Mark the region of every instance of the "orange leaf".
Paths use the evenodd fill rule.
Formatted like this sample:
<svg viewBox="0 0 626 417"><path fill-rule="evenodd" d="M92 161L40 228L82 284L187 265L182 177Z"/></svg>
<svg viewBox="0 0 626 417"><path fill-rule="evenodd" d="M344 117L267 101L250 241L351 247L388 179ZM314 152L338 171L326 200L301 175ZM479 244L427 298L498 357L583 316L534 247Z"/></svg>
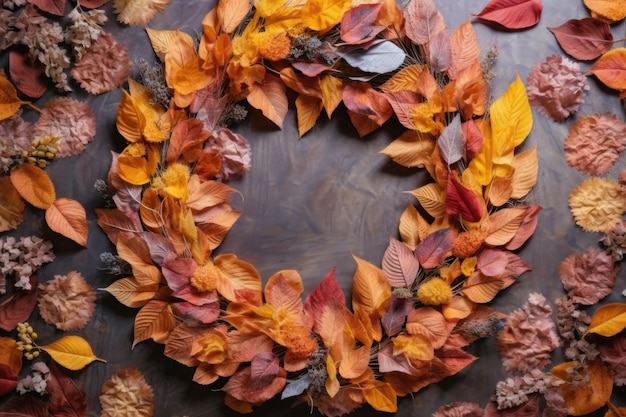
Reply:
<svg viewBox="0 0 626 417"><path fill-rule="evenodd" d="M322 312L316 317L314 329L316 333L320 336L325 347L329 349L331 355L338 360L342 358L343 353L353 340L346 340L346 335L345 328L350 317L351 319L351 314L345 306L337 303L329 303L323 307Z"/></svg>
<svg viewBox="0 0 626 417"><path fill-rule="evenodd" d="M600 336L611 337L617 334L626 328L626 304L620 303L613 303L604 305L597 309L592 318L587 333L599 334Z"/></svg>
<svg viewBox="0 0 626 417"><path fill-rule="evenodd" d="M288 109L288 105L285 86L278 77L268 74L266 74L263 84L253 84L250 88L250 92L247 98L250 105L255 108L261 110L264 116L281 128Z"/></svg>
<svg viewBox="0 0 626 417"><path fill-rule="evenodd" d="M408 204L407 207L401 216L399 224L399 232L404 244L406 244L413 252L417 246L429 233L429 224L412 204Z"/></svg>
<svg viewBox="0 0 626 417"><path fill-rule="evenodd" d="M485 243L494 246L500 246L509 242L516 234L528 211L528 207L517 207L513 208L503 208L482 221L481 228L487 231L488 235L485 239Z"/></svg>
<svg viewBox="0 0 626 417"><path fill-rule="evenodd" d="M397 402L397 395L395 390L391 386L391 385L385 382L375 380L368 383L367 387L363 389L363 396L367 403L371 405L376 410L390 413L394 413L398 411Z"/></svg>
<svg viewBox="0 0 626 417"><path fill-rule="evenodd" d="M25 103L18 98L16 89L10 81L4 76L0 75L0 121L8 118L15 114L19 109L21 105Z"/></svg>
<svg viewBox="0 0 626 417"><path fill-rule="evenodd" d="M301 312L303 307L301 296L304 290L302 279L296 270L284 270L276 273L269 278L265 286L264 293L266 302L276 309L285 308L292 314L297 314Z"/></svg>
<svg viewBox="0 0 626 417"><path fill-rule="evenodd" d="M451 50L451 64L447 71L451 79L455 80L459 72L474 63L474 61L480 59L480 48L472 25L470 21L466 21L454 30L450 38Z"/></svg>
<svg viewBox="0 0 626 417"><path fill-rule="evenodd" d="M97 218L97 223L114 245L117 245L117 236L121 233L131 231L138 232L142 232L141 224L138 218L135 217L135 221L131 219L118 209L114 209L96 208L95 211Z"/></svg>
<svg viewBox="0 0 626 417"><path fill-rule="evenodd" d="M82 369L93 361L100 361L106 363L106 361L95 356L88 342L80 336L72 335L65 336L47 345L39 346L39 348L49 354L56 363L70 370L78 370Z"/></svg>
<svg viewBox="0 0 626 417"><path fill-rule="evenodd" d="M176 322L170 306L166 301L156 300L150 300L147 304L143 306L136 316L134 328L134 340L132 346L133 349L137 343L151 338L158 343L165 343L171 331L175 328Z"/></svg>
<svg viewBox="0 0 626 417"><path fill-rule="evenodd" d="M446 319L451 321L454 320L464 319L470 315L475 304L470 300L464 297L460 296L454 296L449 303L442 306L442 312Z"/></svg>
<svg viewBox="0 0 626 417"><path fill-rule="evenodd" d="M140 286L150 287L161 282L161 271L153 264L147 243L138 234L132 233L119 233L116 248L120 257L130 264L135 278L138 282Z"/></svg>
<svg viewBox="0 0 626 417"><path fill-rule="evenodd" d="M128 278L122 278L103 289L112 295L121 303L128 307L133 308L141 307L156 295L156 291L158 288L158 284L148 285L140 285L138 281L133 277Z"/></svg>
<svg viewBox="0 0 626 417"><path fill-rule="evenodd" d="M320 79L320 84L323 106L329 118L341 102L343 97L343 82L339 78L329 75L322 75Z"/></svg>
<svg viewBox="0 0 626 417"><path fill-rule="evenodd" d="M438 311L431 307L422 307L412 311L409 315L408 314L406 325L407 332L414 335L417 334L427 337L435 349L442 347L450 335L450 330L446 318Z"/></svg>
<svg viewBox="0 0 626 417"><path fill-rule="evenodd" d="M363 374L369 369L370 351L370 346L364 345L357 349L348 351L343 354L339 367L339 372L342 377L349 379L357 378Z"/></svg>
<svg viewBox="0 0 626 417"><path fill-rule="evenodd" d="M221 25L222 31L228 34L232 33L237 28L249 11L250 7L250 2L247 0L219 0L217 7L217 16Z"/></svg>
<svg viewBox="0 0 626 417"><path fill-rule="evenodd" d="M394 74L380 87L382 91L387 92L410 91L417 91L417 89L420 84L420 77L426 66L415 64L403 68Z"/></svg>
<svg viewBox="0 0 626 417"><path fill-rule="evenodd" d="M17 349L17 344L15 339L10 337L0 337L0 364L7 365L17 376L22 368L22 352Z"/></svg>
<svg viewBox="0 0 626 417"><path fill-rule="evenodd" d="M261 305L261 278L254 266L242 260L238 259L236 255L232 254L223 254L217 256L214 260L214 264L221 272L217 288L220 294L230 301L236 302L243 298L248 302L257 305Z"/></svg>
<svg viewBox="0 0 626 417"><path fill-rule="evenodd" d="M117 128L120 134L129 142L139 142L143 139L142 132L146 122L145 117L128 92L122 90L124 94L122 97L118 106L116 120Z"/></svg>
<svg viewBox="0 0 626 417"><path fill-rule="evenodd" d="M2 176L0 179L0 232L2 232L14 229L22 222L25 205L18 191L12 184L10 177L6 176Z"/></svg>
<svg viewBox="0 0 626 417"><path fill-rule="evenodd" d="M427 135L419 135L415 130L408 130L403 133L380 152L388 156L395 162L406 167L417 167L421 168L432 164L432 154L436 145L435 139Z"/></svg>
<svg viewBox="0 0 626 417"><path fill-rule="evenodd" d="M84 247L87 247L88 228L85 209L78 201L65 198L61 198L54 201L52 205L46 209L45 216L46 222L52 230L74 241Z"/></svg>
<svg viewBox="0 0 626 417"><path fill-rule="evenodd" d="M298 125L298 135L301 137L312 128L315 124L323 107L323 103L320 98L299 94L296 100L296 105Z"/></svg>
<svg viewBox="0 0 626 417"><path fill-rule="evenodd" d="M578 368L581 364L578 362L565 362L552 368L550 373L563 380L563 384L558 386L565 401L565 406L569 415L577 416L591 413L596 410L605 405L610 399L614 382L612 372L610 368L604 363L600 359L587 362L587 366L581 370L583 379L590 378L584 383L573 384L568 382L569 376L567 370L571 368Z"/></svg>
<svg viewBox="0 0 626 417"><path fill-rule="evenodd" d="M603 83L610 88L621 91L626 90L626 48L624 47L613 49L602 55L588 71L592 73Z"/></svg>
<svg viewBox="0 0 626 417"><path fill-rule="evenodd" d="M514 156L512 164L515 170L511 182L512 189L511 198L516 199L520 199L526 195L535 185L537 181L538 170L537 146Z"/></svg>
<svg viewBox="0 0 626 417"><path fill-rule="evenodd" d="M353 255L353 257L357 263L357 267L352 284L352 300L353 310L361 309L370 319L375 333L373 336L375 340L380 340L381 326L380 320L385 313L391 297L391 289L387 279L383 271L370 263Z"/></svg>
<svg viewBox="0 0 626 417"><path fill-rule="evenodd" d="M504 283L500 277L488 277L477 271L469 277L463 284L463 294L470 300L477 303L486 303L492 300L503 287Z"/></svg>
<svg viewBox="0 0 626 417"><path fill-rule="evenodd" d="M56 198L54 186L48 174L40 168L30 164L24 163L11 170L10 178L13 185L22 197L29 203L36 207L44 210L51 206Z"/></svg>
<svg viewBox="0 0 626 417"><path fill-rule="evenodd" d="M626 17L626 0L584 0L585 6L590 9L591 13L594 18L612 23L622 20Z"/></svg>
<svg viewBox="0 0 626 417"><path fill-rule="evenodd" d="M422 207L435 219L445 217L447 208L445 192L435 183L430 183L409 192L415 196Z"/></svg>
<svg viewBox="0 0 626 417"><path fill-rule="evenodd" d="M512 184L512 177L505 177L495 176L492 182L488 189L488 194L489 200L494 207L499 207L505 204L511 197L513 191Z"/></svg>

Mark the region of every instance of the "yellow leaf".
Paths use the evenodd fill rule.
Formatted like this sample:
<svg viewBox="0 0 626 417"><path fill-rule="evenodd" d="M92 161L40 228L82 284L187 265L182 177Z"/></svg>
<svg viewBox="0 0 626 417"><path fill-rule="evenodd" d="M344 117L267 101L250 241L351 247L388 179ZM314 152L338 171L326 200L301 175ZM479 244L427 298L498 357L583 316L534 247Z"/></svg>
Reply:
<svg viewBox="0 0 626 417"><path fill-rule="evenodd" d="M393 74L391 78L383 84L380 87L382 91L387 92L410 91L417 91L420 84L420 78L422 73L426 67L425 65L414 64L401 69L397 73Z"/></svg>
<svg viewBox="0 0 626 417"><path fill-rule="evenodd" d="M158 284L150 285L140 285L138 281L133 277L119 279L117 280L107 287L103 289L112 295L121 303L130 308L140 308L156 295L156 291L158 288Z"/></svg>
<svg viewBox="0 0 626 417"><path fill-rule="evenodd" d="M397 395L394 389L386 382L374 380L376 381L370 381L367 387L363 389L363 396L367 403L375 409L381 411L391 413L397 412Z"/></svg>
<svg viewBox="0 0 626 417"><path fill-rule="evenodd" d="M143 185L150 182L152 173L147 158L146 147L141 143L128 145L118 157L119 176L126 182L133 185Z"/></svg>
<svg viewBox="0 0 626 417"><path fill-rule="evenodd" d="M24 163L11 170L10 178L13 185L22 197L29 203L36 207L44 210L51 206L56 198L54 186L47 173L40 168L26 163Z"/></svg>
<svg viewBox="0 0 626 417"><path fill-rule="evenodd" d="M384 272L372 264L354 255L353 257L357 263L357 267L352 284L352 302L353 310L362 309L370 319L376 336L378 335L378 330L381 326L380 320L385 313L391 297L391 289ZM374 340L379 340L378 336Z"/></svg>
<svg viewBox="0 0 626 417"><path fill-rule="evenodd" d="M278 77L267 74L262 85L254 84L250 87L250 92L247 98L250 105L255 108L261 110L264 116L281 128L288 109L288 105L285 86Z"/></svg>
<svg viewBox="0 0 626 417"><path fill-rule="evenodd" d="M184 62L182 66L176 70L168 80L170 87L174 89L178 93L182 95L188 95L207 86L212 81L213 75L212 68L205 70L199 57L195 56Z"/></svg>
<svg viewBox="0 0 626 417"><path fill-rule="evenodd" d="M322 102L327 115L330 118L332 114L342 101L343 97L343 82L339 78L329 75L322 75L320 78L320 83L322 98Z"/></svg>
<svg viewBox="0 0 626 417"><path fill-rule="evenodd" d="M565 402L565 406L569 415L575 416L586 415L604 406L610 399L614 382L611 368L599 359L588 362L581 372L581 376L585 382L573 384L569 382L570 376L567 371L571 368L576 369L582 365L578 362L566 362L556 366L551 369L550 373L563 380L563 383L556 388L560 390Z"/></svg>
<svg viewBox="0 0 626 417"><path fill-rule="evenodd" d="M165 55L172 46L178 42L182 42L188 45L193 49L194 41L191 36L178 30L158 30L146 28L147 33L154 51L161 60L164 61Z"/></svg>
<svg viewBox="0 0 626 417"><path fill-rule="evenodd" d="M106 363L106 361L95 356L90 345L86 340L79 336L73 335L69 335L61 338L52 343L43 346L39 346L39 348L49 354L56 363L70 370L78 370L82 369L93 361L100 361Z"/></svg>
<svg viewBox="0 0 626 417"><path fill-rule="evenodd" d="M618 303L612 303L599 307L594 314L586 334L591 333L607 337L612 337L626 328L626 304Z"/></svg>
<svg viewBox="0 0 626 417"><path fill-rule="evenodd" d="M585 6L590 9L592 16L600 20L608 21L608 23L613 23L621 20L626 17L626 0L584 0Z"/></svg>
<svg viewBox="0 0 626 417"><path fill-rule="evenodd" d="M78 201L66 198L61 198L54 201L52 205L46 209L45 216L46 222L52 230L74 241L84 247L87 247L88 228L85 209Z"/></svg>
<svg viewBox="0 0 626 417"><path fill-rule="evenodd" d="M470 161L468 169L470 170L475 178L483 187L490 183L493 177L492 145L492 132L489 124L484 122L476 122L483 135L483 146L477 155Z"/></svg>
<svg viewBox="0 0 626 417"><path fill-rule="evenodd" d="M512 163L514 170L511 184L512 188L511 198L516 199L520 199L528 194L529 191L536 185L538 173L538 166L537 149L536 146L515 156Z"/></svg>
<svg viewBox="0 0 626 417"><path fill-rule="evenodd" d="M434 357L434 351L433 346L428 337L422 334L402 334L392 339L393 345L393 355L396 356L404 353L412 361L431 361Z"/></svg>
<svg viewBox="0 0 626 417"><path fill-rule="evenodd" d="M296 105L299 137L301 137L312 128L315 124L323 107L323 103L320 98L299 94L296 100Z"/></svg>
<svg viewBox="0 0 626 417"><path fill-rule="evenodd" d="M143 306L136 316L134 327L134 340L132 346L133 349L137 343L151 338L158 343L165 343L170 333L176 325L175 319L169 303L165 301L153 299Z"/></svg>
<svg viewBox="0 0 626 417"><path fill-rule="evenodd" d="M441 189L436 183L431 183L409 192L415 196L422 207L435 219L445 217L446 215L445 193Z"/></svg>
<svg viewBox="0 0 626 417"><path fill-rule="evenodd" d="M0 75L0 120L6 119L14 115L19 109L21 105L26 103L18 98L17 91L11 82L4 76Z"/></svg>
<svg viewBox="0 0 626 417"><path fill-rule="evenodd" d="M307 0L302 11L302 23L307 27L315 31L323 32L327 31L340 22L343 16L350 8L352 4L352 0Z"/></svg>
<svg viewBox="0 0 626 417"><path fill-rule="evenodd" d="M249 0L219 0L217 7L217 16L220 22L222 31L229 34L233 32L239 25L248 13L250 10L250 4Z"/></svg>
<svg viewBox="0 0 626 417"><path fill-rule="evenodd" d="M18 191L11 182L10 176L2 176L0 179L0 232L3 232L14 229L22 222L24 213L25 205Z"/></svg>
<svg viewBox="0 0 626 417"><path fill-rule="evenodd" d="M0 363L4 364L10 368L18 376L22 367L22 358L23 356L22 351L18 350L17 343L15 339L10 337L0 337Z"/></svg>
<svg viewBox="0 0 626 417"><path fill-rule="evenodd" d="M422 168L428 165L432 165L432 154L436 145L436 141L430 135L421 135L412 130L408 130L403 133L380 152L388 156L395 162L406 167L417 167Z"/></svg>
<svg viewBox="0 0 626 417"><path fill-rule="evenodd" d="M490 119L492 131L492 153L494 162L504 164L512 162L514 148L522 143L531 131L533 122L531 109L525 88L518 74L516 74L516 79L508 88L505 93L492 104L490 108Z"/></svg>

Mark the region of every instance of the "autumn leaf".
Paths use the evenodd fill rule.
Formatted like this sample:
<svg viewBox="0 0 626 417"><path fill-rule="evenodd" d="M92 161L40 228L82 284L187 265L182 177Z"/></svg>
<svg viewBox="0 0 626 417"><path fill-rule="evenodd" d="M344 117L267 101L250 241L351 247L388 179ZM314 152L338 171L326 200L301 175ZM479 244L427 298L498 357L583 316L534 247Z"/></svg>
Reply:
<svg viewBox="0 0 626 417"><path fill-rule="evenodd" d="M591 10L592 17L612 23L622 20L626 17L626 0L613 0L609 1L605 0L584 0L585 6Z"/></svg>
<svg viewBox="0 0 626 417"><path fill-rule="evenodd" d="M491 0L476 16L483 20L497 23L508 29L523 29L531 27L535 25L539 22L543 8L542 0Z"/></svg>
<svg viewBox="0 0 626 417"><path fill-rule="evenodd" d="M27 47L22 48L11 48L9 55L9 71L16 88L23 94L32 98L39 98L47 91L47 80L44 73L45 67L42 63L35 59L31 56Z"/></svg>
<svg viewBox="0 0 626 417"><path fill-rule="evenodd" d="M152 338L156 343L164 343L172 330L176 324L169 302L153 299L143 306L135 317L133 349L139 342Z"/></svg>
<svg viewBox="0 0 626 417"><path fill-rule="evenodd" d="M296 100L296 107L298 126L298 135L301 137L312 128L315 124L323 108L323 102L320 98L299 94Z"/></svg>
<svg viewBox="0 0 626 417"><path fill-rule="evenodd" d="M353 257L357 263L357 268L355 272L352 287L352 301L353 311L362 310L370 318L374 334L373 333L374 340L380 340L381 335L380 320L384 314L388 306L391 295L391 288L383 271L372 264L354 255Z"/></svg>
<svg viewBox="0 0 626 417"><path fill-rule="evenodd" d="M90 345L86 340L79 336L73 335L69 335L61 338L47 345L38 345L39 348L49 354L56 363L70 370L79 370L83 368L94 361L98 361L106 363L106 361L94 355Z"/></svg>
<svg viewBox="0 0 626 417"><path fill-rule="evenodd" d="M412 300L399 297L392 293L389 307L381 320L381 323L385 331L388 336L396 336L403 328L409 312L413 310Z"/></svg>
<svg viewBox="0 0 626 417"><path fill-rule="evenodd" d="M46 389L48 395L46 403L47 412L51 415L63 417L74 417L85 416L87 413L87 402L86 393L74 383L73 379L63 373L54 363L49 364L50 372Z"/></svg>
<svg viewBox="0 0 626 417"><path fill-rule="evenodd" d="M345 13L341 21L340 30L340 37L342 41L351 44L360 44L371 41L378 33L385 29L383 26L375 26L374 24L379 13L382 7L382 3L376 3L374 4L361 4L351 9Z"/></svg>
<svg viewBox="0 0 626 417"><path fill-rule="evenodd" d="M611 303L599 307L593 315L587 331L585 334L598 334L602 336L609 337L614 336L626 328L626 304L618 303Z"/></svg>
<svg viewBox="0 0 626 417"><path fill-rule="evenodd" d="M477 195L470 189L464 186L459 180L455 170L448 177L448 184L446 192L446 211L448 215L456 218L460 218L462 221L477 222L486 214L486 209L485 204L481 197Z"/></svg>
<svg viewBox="0 0 626 417"><path fill-rule="evenodd" d="M274 353L259 353L253 358L249 367L245 367L239 371L229 379L222 389L224 391L236 399L254 404L259 404L268 400L281 391L286 384L286 371L280 367L279 359Z"/></svg>
<svg viewBox="0 0 626 417"><path fill-rule="evenodd" d="M463 134L461 127L460 115L458 113L449 124L448 124L439 137L437 141L442 156L448 165L451 165L462 159L465 153L465 146Z"/></svg>
<svg viewBox="0 0 626 417"><path fill-rule="evenodd" d="M302 24L312 30L324 33L340 22L343 16L351 7L351 0L307 0L302 10Z"/></svg>
<svg viewBox="0 0 626 417"><path fill-rule="evenodd" d="M217 16L220 22L220 26L223 32L229 34L233 32L239 25L248 13L250 8L250 4L248 0L220 0L217 4Z"/></svg>
<svg viewBox="0 0 626 417"><path fill-rule="evenodd" d="M158 288L158 284L150 285L140 285L136 279L132 277L119 279L117 280L105 288L103 289L112 295L121 303L132 308L140 308L156 295L156 291Z"/></svg>
<svg viewBox="0 0 626 417"><path fill-rule="evenodd" d="M253 107L260 110L265 117L281 128L288 109L285 85L278 77L267 74L262 85L254 84L250 87L250 91L247 97L248 103Z"/></svg>
<svg viewBox="0 0 626 417"><path fill-rule="evenodd" d="M66 0L29 0L29 2L33 4L43 11L50 13L57 16L64 16L65 12L65 8Z"/></svg>
<svg viewBox="0 0 626 417"><path fill-rule="evenodd" d="M24 163L11 170L10 180L15 188L24 199L31 204L36 207L44 210L48 208L52 205L56 198L54 186L48 174L40 168L26 163Z"/></svg>
<svg viewBox="0 0 626 417"><path fill-rule="evenodd" d="M416 247L428 234L430 225L422 216L413 204L408 204L406 208L401 215L399 223L399 232L403 242L410 250L414 251Z"/></svg>
<svg viewBox="0 0 626 417"><path fill-rule="evenodd" d="M54 201L51 206L46 209L45 216L46 222L52 230L68 238L73 240L85 248L87 246L88 228L85 209L78 201L66 198L59 198Z"/></svg>
<svg viewBox="0 0 626 417"><path fill-rule="evenodd" d="M466 21L454 30L450 37L451 59L451 63L447 71L448 74L452 80L456 79L460 71L472 65L475 60L480 59L480 47L473 27L470 21Z"/></svg>
<svg viewBox="0 0 626 417"><path fill-rule="evenodd" d="M446 198L445 194L436 183L429 183L417 189L409 192L415 196L422 207L429 215L436 219L446 216L447 207L446 204Z"/></svg>
<svg viewBox="0 0 626 417"><path fill-rule="evenodd" d="M511 186L512 188L510 197L514 199L520 199L527 195L534 186L536 185L538 173L538 167L537 148L536 146L514 156L512 164L515 170L511 182Z"/></svg>
<svg viewBox="0 0 626 417"><path fill-rule="evenodd" d="M117 20L122 23L130 25L144 25L169 6L170 0L113 0L113 9L117 16Z"/></svg>
<svg viewBox="0 0 626 417"><path fill-rule="evenodd" d="M613 36L608 23L592 18L589 17L581 19L571 19L557 27L549 27L548 30L553 33L562 49L568 54L577 59L582 60L593 60L610 50L613 44Z"/></svg>
<svg viewBox="0 0 626 417"><path fill-rule="evenodd" d="M472 301L478 303L486 303L492 301L493 299L504 286L503 280L499 277L490 277L485 275L478 271L475 272L463 282L463 295Z"/></svg>
<svg viewBox="0 0 626 417"><path fill-rule="evenodd" d="M394 238L390 238L389 244L383 256L382 263L382 268L386 275L392 287L410 288L417 276L420 266L418 261L412 251L406 245Z"/></svg>
<svg viewBox="0 0 626 417"><path fill-rule="evenodd" d="M407 130L394 140L380 152L388 156L395 162L406 167L415 167L422 168L432 163L431 156L437 143L431 137L424 135L419 135L415 130Z"/></svg>
<svg viewBox="0 0 626 417"><path fill-rule="evenodd" d="M410 312L407 318L406 329L409 334L425 336L436 350L443 346L450 335L450 329L447 321L444 315L432 307L421 307Z"/></svg>
<svg viewBox="0 0 626 417"><path fill-rule="evenodd" d="M599 59L588 71L592 73L603 83L609 88L621 91L626 90L626 48L622 47L613 49L602 55Z"/></svg>
<svg viewBox="0 0 626 417"><path fill-rule="evenodd" d="M438 10L436 4L431 0L411 0L405 7L403 12L406 20L405 27L407 37L416 44L424 45L429 43L435 34L445 29L445 25L442 16Z"/></svg>
<svg viewBox="0 0 626 417"><path fill-rule="evenodd" d="M305 300L303 307L304 311L316 320L321 316L325 306L330 303L336 303L340 305L345 305L346 302L344 293L337 281L334 267L328 273L309 293Z"/></svg>
<svg viewBox="0 0 626 417"><path fill-rule="evenodd" d="M359 348L345 352L342 357L339 367L339 372L341 376L348 379L357 378L364 374L369 369L370 351L370 346L364 345Z"/></svg>
<svg viewBox="0 0 626 417"><path fill-rule="evenodd" d="M18 383L18 375L9 365L0 362L0 396L4 396L14 391Z"/></svg>
<svg viewBox="0 0 626 417"><path fill-rule="evenodd" d="M519 229L521 224L525 217L528 209L527 207L521 206L522 207L508 208L504 208L500 210L483 220L481 227L483 230L487 231L488 235L484 242L492 246L499 246L507 244L515 236Z"/></svg>
<svg viewBox="0 0 626 417"><path fill-rule="evenodd" d="M27 321L37 304L37 291L38 281L36 275L31 275L29 279L32 290L22 290L14 293L0 304L0 328L8 332L14 330L18 324Z"/></svg>
<svg viewBox="0 0 626 417"><path fill-rule="evenodd" d="M15 339L11 337L0 337L0 364L7 366L15 375L18 375L22 367L22 360L23 354L17 347L17 343Z"/></svg>
<svg viewBox="0 0 626 417"><path fill-rule="evenodd" d="M322 98L322 102L325 110L328 117L331 117L332 113L334 112L341 102L343 97L343 83L340 78L329 75L324 75L320 77L320 86Z"/></svg>
<svg viewBox="0 0 626 417"><path fill-rule="evenodd" d="M386 382L374 380L369 382L363 390L363 396L366 402L376 410L390 413L394 413L398 411L397 402L397 395L394 389Z"/></svg>
<svg viewBox="0 0 626 417"><path fill-rule="evenodd" d="M552 368L549 372L564 381L557 388L561 393L565 401L565 406L569 415L576 416L589 414L603 406L610 400L613 386L613 378L611 368L598 359L592 361L588 361L586 366L580 371L583 378L589 378L585 384L575 384L568 381L568 369L575 369L582 365L578 362L564 362Z"/></svg>
<svg viewBox="0 0 626 417"><path fill-rule="evenodd" d="M430 234L416 247L415 252L416 256L423 268L428 269L437 267L442 263L444 259L451 255L452 251L452 244L454 236L451 230L445 227Z"/></svg>
<svg viewBox="0 0 626 417"><path fill-rule="evenodd" d="M13 185L9 176L0 176L0 232L8 231L16 228L22 222L25 206L24 201L18 191Z"/></svg>

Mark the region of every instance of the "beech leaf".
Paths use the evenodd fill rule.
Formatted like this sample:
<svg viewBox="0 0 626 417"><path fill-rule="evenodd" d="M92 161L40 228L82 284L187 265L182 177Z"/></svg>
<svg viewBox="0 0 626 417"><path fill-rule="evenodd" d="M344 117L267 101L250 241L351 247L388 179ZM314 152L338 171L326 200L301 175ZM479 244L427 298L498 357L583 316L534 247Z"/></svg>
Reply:
<svg viewBox="0 0 626 417"><path fill-rule="evenodd" d="M340 53L340 56L349 64L366 72L377 73L386 73L394 71L401 66L405 59L406 55L402 49L389 40L376 44L367 49L357 49L348 53Z"/></svg>
<svg viewBox="0 0 626 417"><path fill-rule="evenodd" d="M626 90L626 48L624 47L613 49L602 55L599 59L588 71L592 73L603 83L608 87L617 90L622 91Z"/></svg>
<svg viewBox="0 0 626 417"><path fill-rule="evenodd" d="M458 113L446 127L441 134L437 142L443 157L448 165L451 165L463 158L465 151L465 146L463 132L461 126L460 116Z"/></svg>
<svg viewBox="0 0 626 417"><path fill-rule="evenodd" d="M33 4L43 11L50 13L57 16L64 16L65 10L66 0L29 0L29 3Z"/></svg>
<svg viewBox="0 0 626 417"><path fill-rule="evenodd" d="M413 300L406 298L401 298L392 293L392 295L389 307L387 311L382 318L381 323L382 324L386 334L391 337L396 335L401 331L409 313L413 308Z"/></svg>
<svg viewBox="0 0 626 417"><path fill-rule="evenodd" d="M484 20L497 23L508 29L524 29L536 25L540 19L543 7L541 0L491 0L476 16Z"/></svg>
<svg viewBox="0 0 626 417"><path fill-rule="evenodd" d="M403 12L406 20L405 27L407 37L415 43L423 45L428 43L434 35L445 28L443 18L433 0L410 0L406 6Z"/></svg>
<svg viewBox="0 0 626 417"><path fill-rule="evenodd" d="M416 248L415 252L416 256L423 268L427 269L439 266L452 252L452 243L454 239L454 235L450 229L445 228L436 231L428 235Z"/></svg>
<svg viewBox="0 0 626 417"><path fill-rule="evenodd" d="M327 304L334 303L341 305L345 305L346 302L344 293L337 281L334 267L328 273L309 293L304 303L304 311L310 314L316 320L321 317L324 308Z"/></svg>
<svg viewBox="0 0 626 417"><path fill-rule="evenodd" d="M386 275L392 287L410 288L416 278L420 266L418 261L412 251L403 243L391 237L390 242L383 256L382 263L382 268Z"/></svg>
<svg viewBox="0 0 626 417"><path fill-rule="evenodd" d="M47 345L37 346L42 350L49 354L56 363L70 370L79 370L83 368L94 361L106 362L105 360L95 356L89 343L81 337L76 335L69 335L61 338Z"/></svg>
<svg viewBox="0 0 626 417"><path fill-rule="evenodd" d="M417 167L422 168L431 163L431 158L436 142L430 138L420 136L415 130L408 130L403 133L380 152L388 156L395 162L406 167Z"/></svg>
<svg viewBox="0 0 626 417"><path fill-rule="evenodd" d="M44 73L45 67L38 60L34 59L30 56L28 48L17 48L11 50L9 56L9 71L16 88L22 93L31 98L40 98L46 92L47 86L47 80Z"/></svg>
<svg viewBox="0 0 626 417"><path fill-rule="evenodd" d="M220 22L222 31L228 34L232 33L239 25L248 13L250 8L250 4L248 0L220 0L217 4L217 15Z"/></svg>
<svg viewBox="0 0 626 417"><path fill-rule="evenodd" d="M609 337L613 336L620 332L626 328L626 304L620 303L610 303L602 306L598 308L592 317L587 333L598 334L602 336Z"/></svg>
<svg viewBox="0 0 626 417"><path fill-rule="evenodd" d="M153 299L148 302L137 314L135 318L133 349L137 343L151 338L158 343L164 343L172 330L176 324L171 308L170 304L165 301L157 300Z"/></svg>
<svg viewBox="0 0 626 417"><path fill-rule="evenodd" d="M352 4L351 0L307 0L302 9L302 24L315 31L325 32L340 22L344 14L350 9Z"/></svg>
<svg viewBox="0 0 626 417"><path fill-rule="evenodd" d="M466 21L454 30L450 38L451 62L447 72L451 79L456 79L459 72L468 67L480 57L480 47L473 27L470 21Z"/></svg>
<svg viewBox="0 0 626 417"><path fill-rule="evenodd" d="M46 389L49 395L46 404L49 415L61 417L81 417L87 415L87 402L86 393L75 384L71 377L65 375L58 367L51 363L50 366L50 373Z"/></svg>
<svg viewBox="0 0 626 417"><path fill-rule="evenodd" d="M88 228L85 209L78 201L66 198L60 198L55 200L51 206L46 209L45 216L46 222L52 230L74 241L84 247L87 247Z"/></svg>
<svg viewBox="0 0 626 417"><path fill-rule="evenodd" d="M580 60L593 60L610 50L613 44L613 36L611 32L609 24L593 18L588 17L581 19L571 19L557 27L549 27L548 30L553 33L562 49L568 54L573 57Z"/></svg>
<svg viewBox="0 0 626 417"><path fill-rule="evenodd" d="M485 205L480 196L476 195L474 191L464 186L459 180L456 172L454 171L448 177L448 182L446 191L446 208L447 214L453 217L458 217L464 221L477 222L482 218L486 211Z"/></svg>
<svg viewBox="0 0 626 417"><path fill-rule="evenodd" d="M345 13L341 21L340 32L341 40L350 44L361 44L370 41L379 33L384 30L384 26L374 26L374 23L383 5L382 3L375 3L373 4L361 4L351 9Z"/></svg>
<svg viewBox="0 0 626 417"><path fill-rule="evenodd" d="M16 228L22 222L25 208L25 203L17 189L13 185L9 176L2 176L0 179L0 232L8 231Z"/></svg>
<svg viewBox="0 0 626 417"><path fill-rule="evenodd" d="M11 170L10 180L13 185L22 197L29 203L36 207L44 210L50 207L55 200L56 196L54 186L48 174L40 168L30 164L24 163Z"/></svg>
<svg viewBox="0 0 626 417"><path fill-rule="evenodd" d="M251 106L262 111L263 115L279 127L282 127L283 122L288 110L288 106L286 94L286 89L284 84L278 77L270 75L266 75L263 85L254 84L250 89L250 94L246 97Z"/></svg>
<svg viewBox="0 0 626 417"><path fill-rule="evenodd" d="M446 214L447 206L446 208L445 194L436 183L429 183L417 189L409 192L415 196L422 207L431 216L436 219L444 217Z"/></svg>

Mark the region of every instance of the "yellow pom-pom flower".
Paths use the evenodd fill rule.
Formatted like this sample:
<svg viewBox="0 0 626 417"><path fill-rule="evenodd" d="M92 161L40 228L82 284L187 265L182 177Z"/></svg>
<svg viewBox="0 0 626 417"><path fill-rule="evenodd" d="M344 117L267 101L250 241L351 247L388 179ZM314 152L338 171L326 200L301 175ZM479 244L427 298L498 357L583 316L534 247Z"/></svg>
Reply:
<svg viewBox="0 0 626 417"><path fill-rule="evenodd" d="M417 296L420 302L425 305L435 306L448 303L453 296L451 286L445 281L439 277L435 277L419 285L417 292Z"/></svg>

